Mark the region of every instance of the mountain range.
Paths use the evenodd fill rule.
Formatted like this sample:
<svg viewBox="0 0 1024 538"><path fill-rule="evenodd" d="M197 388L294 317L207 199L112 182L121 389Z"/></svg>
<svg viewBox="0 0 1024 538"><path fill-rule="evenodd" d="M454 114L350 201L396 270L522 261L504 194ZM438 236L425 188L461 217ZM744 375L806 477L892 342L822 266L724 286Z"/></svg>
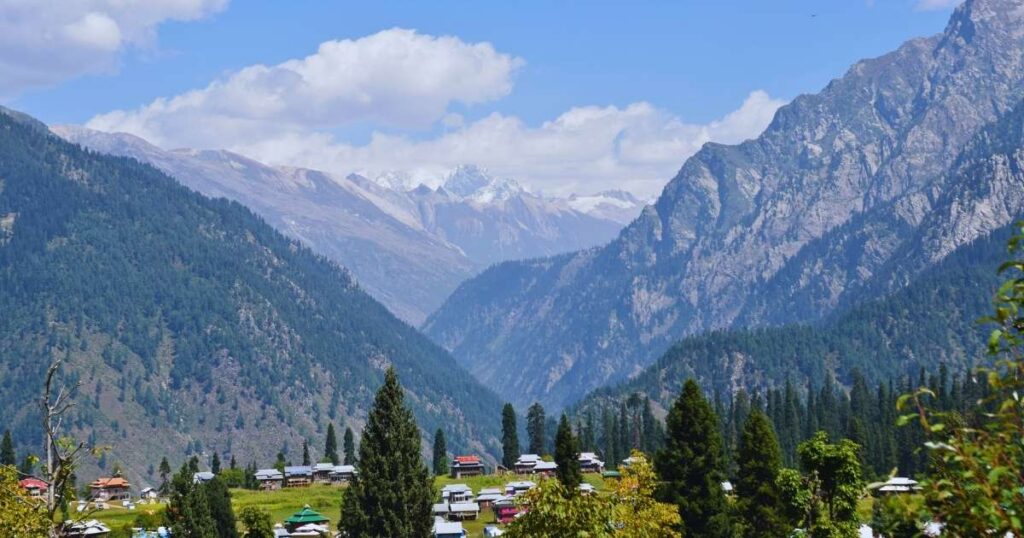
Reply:
<svg viewBox="0 0 1024 538"><path fill-rule="evenodd" d="M239 203L196 193L147 163L93 152L52 135L45 126L21 114L0 111L0 313L0 408L8 411L5 422L23 453L42 445L37 406L47 365L62 358L61 380L73 389L66 433L111 449L104 457L77 470L82 477L111 472L115 463L135 485L154 484L154 469L163 455L176 462L193 453L206 462L214 453L267 466L279 451L299 463L305 441L318 459L328 423L359 432L386 368L395 367L419 424L430 434L443 427L451 450L491 457L498 452L498 427L501 403L439 348L364 292L347 271L294 239L287 238ZM295 172L295 185L342 189L336 183ZM228 157L218 152L187 163Z"/></svg>
<svg viewBox="0 0 1024 538"><path fill-rule="evenodd" d="M676 341L704 331L813 322L904 288L916 276L959 248L1011 222L1024 212L1024 176L1021 172L1020 102L1024 97L1024 10L1013 0L968 0L956 9L942 34L911 40L887 55L859 62L817 94L800 96L779 110L762 136L737 145L708 144L688 160L656 200L610 244L558 256L500 264L461 285L424 326L425 331L487 385L521 406L537 399L554 409L570 404L592 389L637 375ZM495 367L506 357L516 357L520 369Z"/></svg>
<svg viewBox="0 0 1024 538"><path fill-rule="evenodd" d="M479 167L468 165L456 168L435 188L415 184L407 175L390 173L371 178L356 174L339 176L308 169L267 165L227 150L164 150L130 134L101 132L77 126L53 126L54 134L102 153L131 157L153 165L195 190L212 197L224 197L246 205L283 233L295 238L350 270L362 287L408 323L418 325L462 282L490 265L502 261L544 256L606 243L639 213L644 204L624 191L564 199L533 194L512 180L495 178Z"/></svg>

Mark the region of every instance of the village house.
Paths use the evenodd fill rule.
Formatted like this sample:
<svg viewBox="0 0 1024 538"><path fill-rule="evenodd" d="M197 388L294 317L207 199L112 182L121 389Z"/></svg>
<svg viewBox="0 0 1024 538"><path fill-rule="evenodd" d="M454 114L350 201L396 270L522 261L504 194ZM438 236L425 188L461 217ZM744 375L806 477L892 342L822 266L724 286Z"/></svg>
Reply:
<svg viewBox="0 0 1024 538"><path fill-rule="evenodd" d="M495 517L499 523L506 524L514 520L514 519L519 512L519 509L512 497L504 497L494 501L493 506Z"/></svg>
<svg viewBox="0 0 1024 538"><path fill-rule="evenodd" d="M484 475L484 466L481 460L478 456L456 456L453 460L450 466L450 476L457 479L463 477Z"/></svg>
<svg viewBox="0 0 1024 538"><path fill-rule="evenodd" d="M604 471L604 462L599 459L595 453L591 452L581 452L578 459L582 473L600 473Z"/></svg>
<svg viewBox="0 0 1024 538"><path fill-rule="evenodd" d="M327 484L331 482L330 474L334 471L335 466L329 462L324 463L318 463L313 466L312 471L312 478L313 482Z"/></svg>
<svg viewBox="0 0 1024 538"><path fill-rule="evenodd" d="M535 454L521 454L514 464L514 472L517 474L528 474L532 473L537 462L541 461L539 456Z"/></svg>
<svg viewBox="0 0 1024 538"><path fill-rule="evenodd" d="M441 498L442 502L452 503L471 502L473 501L473 491L465 484L450 484L443 487L441 491Z"/></svg>
<svg viewBox="0 0 1024 538"><path fill-rule="evenodd" d="M284 474L276 469L272 468L270 469L261 469L256 471L255 476L256 479L259 483L261 490L268 491L282 489L284 478Z"/></svg>
<svg viewBox="0 0 1024 538"><path fill-rule="evenodd" d="M476 502L483 508L488 508L497 500L504 496L500 488L482 488L476 497Z"/></svg>
<svg viewBox="0 0 1024 538"><path fill-rule="evenodd" d="M19 486L26 491L31 498L40 499L46 495L49 486L45 481L32 477L19 480Z"/></svg>
<svg viewBox="0 0 1024 538"><path fill-rule="evenodd" d="M91 496L92 500L100 502L130 499L130 485L127 480L119 476L113 477L105 477L99 478L90 484Z"/></svg>
<svg viewBox="0 0 1024 538"><path fill-rule="evenodd" d="M590 495L596 493L596 488L592 484L586 483L582 483L577 487L582 495Z"/></svg>
<svg viewBox="0 0 1024 538"><path fill-rule="evenodd" d="M896 494L909 493L921 489L916 480L904 477L892 477L876 489L877 491L883 494Z"/></svg>
<svg viewBox="0 0 1024 538"><path fill-rule="evenodd" d="M506 484L505 489L505 495L511 497L517 496L537 486L533 481L514 481Z"/></svg>
<svg viewBox="0 0 1024 538"><path fill-rule="evenodd" d="M320 536L322 532L329 532L329 519L321 514L311 509L309 505L305 505L303 509L283 521L285 528L290 534L290 536ZM310 532L306 535L304 532Z"/></svg>
<svg viewBox="0 0 1024 538"><path fill-rule="evenodd" d="M312 468L309 466L286 466L284 469L284 487L302 487L310 485L312 482Z"/></svg>
<svg viewBox="0 0 1024 538"><path fill-rule="evenodd" d="M432 536L435 538L464 538L468 535L463 528L461 523L457 522L448 522L436 517L432 530Z"/></svg>
<svg viewBox="0 0 1024 538"><path fill-rule="evenodd" d="M351 465L340 465L334 466L330 474L330 483L337 484L348 482L352 480L357 475L357 471L355 467Z"/></svg>
<svg viewBox="0 0 1024 538"><path fill-rule="evenodd" d="M453 502L449 504L448 519L453 520L475 520L479 516L480 508L479 504L475 502Z"/></svg>
<svg viewBox="0 0 1024 538"><path fill-rule="evenodd" d="M449 512L449 505L445 502L440 503L432 504L432 513L435 517L439 517L447 519L447 516Z"/></svg>
<svg viewBox="0 0 1024 538"><path fill-rule="evenodd" d="M213 480L215 477L214 473L207 471L201 471L193 474L193 483L197 484L206 483Z"/></svg>
<svg viewBox="0 0 1024 538"><path fill-rule="evenodd" d="M147 487L142 489L140 493L140 499L144 501L156 501L159 497L159 493L157 489L152 487Z"/></svg>
<svg viewBox="0 0 1024 538"><path fill-rule="evenodd" d="M538 474L549 477L555 474L557 470L557 463L553 462L542 461L538 461L533 468L533 473Z"/></svg>
<svg viewBox="0 0 1024 538"><path fill-rule="evenodd" d="M97 520L90 520L78 522L67 522L62 535L68 538L102 537L110 534L110 528Z"/></svg>

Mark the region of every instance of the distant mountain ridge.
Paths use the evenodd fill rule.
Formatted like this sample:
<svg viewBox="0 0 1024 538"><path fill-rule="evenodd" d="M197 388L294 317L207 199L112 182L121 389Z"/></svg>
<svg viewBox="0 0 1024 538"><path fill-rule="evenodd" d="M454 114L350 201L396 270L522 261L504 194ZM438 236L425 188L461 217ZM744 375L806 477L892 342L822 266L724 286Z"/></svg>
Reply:
<svg viewBox="0 0 1024 538"><path fill-rule="evenodd" d="M130 480L139 485L154 484L153 469L165 455L175 463L194 453L206 462L214 453L267 466L282 449L290 460L299 461L304 440L318 459L328 422L359 431L386 368L394 365L406 390L407 400L425 433L443 427L451 449L492 458L497 452L497 420L501 403L439 348L364 292L344 269L277 231L238 202L206 198L139 160L100 154L62 140L32 121L0 111L0 318L0 408L10 411L4 422L22 448L38 453L41 435L36 404L45 370L53 358L64 358L63 379L75 386L74 406L65 423L76 437L113 448L100 462L77 470L83 480L119 465ZM222 160L249 173L249 161L215 151L184 162L197 166ZM291 175L290 188L343 189L337 184L306 173ZM231 177L224 177L222 189L232 188Z"/></svg>
<svg viewBox="0 0 1024 538"><path fill-rule="evenodd" d="M890 54L857 63L818 94L801 96L780 109L762 136L735 146L708 144L686 162L658 199L607 246L549 258L502 264L463 284L425 324L424 329L489 386L522 405L536 399L556 408L568 404L594 388L635 375L678 339L707 330L812 321L899 288L953 250L1008 223L1021 213L1019 156L1020 134L1014 126L1024 92L1024 11L1018 2L1007 0L969 0L956 9L942 35L911 40ZM493 364L511 355L535 375L522 378ZM986 146L986 140L998 136L1003 143Z"/></svg>
<svg viewBox="0 0 1024 538"><path fill-rule="evenodd" d="M132 157L155 166L202 194L236 200L253 209L279 230L298 239L352 271L361 285L403 319L417 326L458 284L491 264L512 259L538 257L608 242L638 213L643 204L639 201L631 208L623 201L615 212L595 206L593 213L574 208L568 200L536 196L509 179L495 179L477 166L462 166L453 171L439 188L413 187L414 180L400 173L388 173L371 179L354 173L342 178L309 169L268 166L243 156L223 150L163 150L131 134L99 132L76 126L53 126L52 131L66 139L104 153Z"/></svg>

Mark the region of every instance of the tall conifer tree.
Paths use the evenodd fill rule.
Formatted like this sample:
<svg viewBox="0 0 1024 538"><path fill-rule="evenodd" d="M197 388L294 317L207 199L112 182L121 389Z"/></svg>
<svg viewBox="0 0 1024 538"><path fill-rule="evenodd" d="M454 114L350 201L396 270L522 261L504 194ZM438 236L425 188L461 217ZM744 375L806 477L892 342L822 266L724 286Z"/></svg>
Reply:
<svg viewBox="0 0 1024 538"><path fill-rule="evenodd" d="M302 465L308 466L312 463L308 445L308 442L304 440L303 443L303 448Z"/></svg>
<svg viewBox="0 0 1024 538"><path fill-rule="evenodd" d="M329 423L326 435L324 457L328 459L333 465L337 465L341 462L338 453L338 447L335 429L333 423Z"/></svg>
<svg viewBox="0 0 1024 538"><path fill-rule="evenodd" d="M578 444L566 415L563 412L558 427L555 442L555 463L557 464L556 475L565 488L568 495L574 495L578 493L578 487L582 481L582 474L578 458L579 453Z"/></svg>
<svg viewBox="0 0 1024 538"><path fill-rule="evenodd" d="M439 476L447 473L448 469L448 461L445 435L442 429L438 428L435 433L433 448L433 470L435 475Z"/></svg>
<svg viewBox="0 0 1024 538"><path fill-rule="evenodd" d="M749 414L740 436L738 448L738 470L736 484L739 514L743 522L742 536L753 538L785 538L791 533L794 527L784 516L784 508L779 496L776 481L781 464L781 452L775 432L768 418L762 411L755 409Z"/></svg>
<svg viewBox="0 0 1024 538"><path fill-rule="evenodd" d="M518 438L516 415L515 411L511 403L506 403L503 408L502 415L502 444L503 450L502 465L507 469L512 469L520 454L520 450Z"/></svg>
<svg viewBox="0 0 1024 538"><path fill-rule="evenodd" d="M219 477L215 478L198 486L206 491L205 492L210 513L218 538L238 538L235 518L232 508L229 490L226 485Z"/></svg>
<svg viewBox="0 0 1024 538"><path fill-rule="evenodd" d="M10 466L14 466L17 464L15 451L13 445L12 439L9 430L5 430L2 441L0 444L0 465Z"/></svg>
<svg viewBox="0 0 1024 538"><path fill-rule="evenodd" d="M527 414L527 430L529 445L528 449L529 453L540 455L545 452L545 435L546 419L544 407L538 402L536 402L529 407Z"/></svg>
<svg viewBox="0 0 1024 538"><path fill-rule="evenodd" d="M394 369L389 367L383 385L377 393L364 430L359 450L360 473L354 478L344 494L340 529L345 535L355 537L394 537L425 538L429 536L432 528L431 503L434 496L433 484L428 470L421 459L420 432L410 409L405 405L403 392Z"/></svg>
<svg viewBox="0 0 1024 538"><path fill-rule="evenodd" d="M343 439L344 465L355 465L357 461L354 434L350 427L346 427Z"/></svg>
<svg viewBox="0 0 1024 538"><path fill-rule="evenodd" d="M661 500L677 505L681 517L683 535L689 538L724 538L732 536L727 514L726 500L721 484L724 479L721 436L718 421L711 406L694 380L690 379L685 384L681 394L668 413L665 445L655 460L657 471L662 483L658 493Z"/></svg>

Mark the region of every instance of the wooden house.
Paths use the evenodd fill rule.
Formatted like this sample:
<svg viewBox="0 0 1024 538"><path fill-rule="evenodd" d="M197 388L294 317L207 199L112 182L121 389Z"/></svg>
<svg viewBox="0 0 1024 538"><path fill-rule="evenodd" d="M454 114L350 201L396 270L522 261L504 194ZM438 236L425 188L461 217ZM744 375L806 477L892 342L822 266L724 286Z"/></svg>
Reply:
<svg viewBox="0 0 1024 538"><path fill-rule="evenodd" d="M311 466L286 466L284 469L284 487L303 487L308 486L312 483L313 477L313 472Z"/></svg>
<svg viewBox="0 0 1024 538"><path fill-rule="evenodd" d="M96 480L90 484L91 496L92 500L101 502L119 500L125 500L130 499L130 485L127 480L119 476L113 477L103 477Z"/></svg>
<svg viewBox="0 0 1024 538"><path fill-rule="evenodd" d="M480 458L474 455L466 455L462 456L456 456L453 460L450 466L450 476L455 479L471 476L479 476L485 474L484 466Z"/></svg>
<svg viewBox="0 0 1024 538"><path fill-rule="evenodd" d="M269 469L261 469L256 471L255 476L256 479L259 483L261 490L268 491L281 489L283 486L284 474L276 469L273 468Z"/></svg>

